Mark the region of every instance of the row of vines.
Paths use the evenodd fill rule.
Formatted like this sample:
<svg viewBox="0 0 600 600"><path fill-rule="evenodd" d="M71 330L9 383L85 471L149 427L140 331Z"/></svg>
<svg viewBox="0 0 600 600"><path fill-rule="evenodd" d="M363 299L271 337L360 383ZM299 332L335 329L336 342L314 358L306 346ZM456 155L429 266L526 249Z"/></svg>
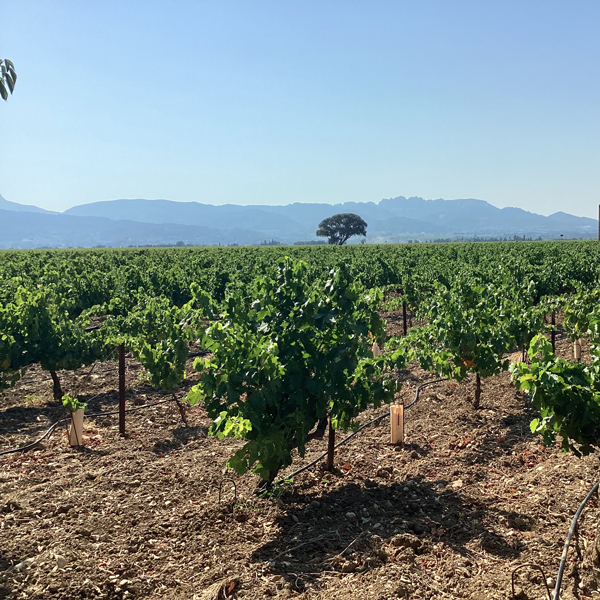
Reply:
<svg viewBox="0 0 600 600"><path fill-rule="evenodd" d="M520 353L529 357L512 368L515 385L529 392L540 415L531 425L550 442L559 434L564 448L587 454L600 442L600 366L599 247L597 242L515 243L328 247L155 249L1 252L0 257L0 390L15 384L29 365L38 364L50 374L57 400L64 394L58 372L111 359L118 346L129 352L145 367L153 385L174 392L183 380L191 342L201 345L204 355L194 363L201 379L188 396L189 403L202 402L213 421L213 434L243 438L246 443L228 462L239 473L252 470L271 482L281 468L290 463L295 449L302 455L309 440L325 431L352 428L363 409L391 402L399 388L396 372L412 361L440 376L461 380L474 373L476 387L474 405L479 406L485 378L510 368L509 354ZM556 358L553 348L556 316L572 341L588 336L591 360L585 363ZM387 340L381 310L401 311L415 320L405 335ZM374 343L386 350L376 353Z"/></svg>

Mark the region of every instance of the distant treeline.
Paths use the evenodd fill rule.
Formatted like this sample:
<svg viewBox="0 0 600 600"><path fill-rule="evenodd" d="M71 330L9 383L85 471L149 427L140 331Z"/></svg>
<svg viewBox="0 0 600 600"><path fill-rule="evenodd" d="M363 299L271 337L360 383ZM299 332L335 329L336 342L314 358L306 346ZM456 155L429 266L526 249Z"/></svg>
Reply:
<svg viewBox="0 0 600 600"><path fill-rule="evenodd" d="M406 243L446 243L469 242L498 242L521 241L542 241L541 235L536 238L523 236L514 235L512 236L500 236L496 237L494 236L478 236L466 237L444 238L438 238L427 240L409 239Z"/></svg>

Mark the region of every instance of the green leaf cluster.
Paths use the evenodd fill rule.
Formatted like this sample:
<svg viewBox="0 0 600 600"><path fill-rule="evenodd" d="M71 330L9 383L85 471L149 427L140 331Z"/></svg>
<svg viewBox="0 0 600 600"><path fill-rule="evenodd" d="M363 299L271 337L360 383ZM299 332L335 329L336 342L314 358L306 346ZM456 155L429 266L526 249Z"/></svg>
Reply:
<svg viewBox="0 0 600 600"><path fill-rule="evenodd" d="M562 437L561 444L564 451L571 450L577 455L586 455L594 451L600 444L600 309L596 308L590 322L591 363L571 362L557 357L553 354L551 345L543 335L536 336L532 341L528 351L531 365L520 363L512 366L512 378L517 388L528 392L531 396L531 402L540 412L540 418L532 421L531 426L532 432L537 432L543 435L545 443L550 444L555 442L557 434Z"/></svg>
<svg viewBox="0 0 600 600"><path fill-rule="evenodd" d="M355 417L369 405L379 406L392 400L399 385L386 369L403 364L403 356L399 351L374 358L371 348L373 341L384 337L384 323L375 311L382 297L379 291L366 292L354 282L343 265L331 271L328 278L307 284L308 268L304 262L295 262L287 258L280 261L274 274L258 277L247 289L233 288L219 311L206 293L195 290L196 301L211 321L202 334L202 344L211 353L210 357L196 360L195 368L201 373L199 382L187 397L192 404L202 401L209 415L214 421L211 431L220 437L232 436L244 439L246 443L229 461L228 465L240 474L250 469L267 479L283 466L290 464L294 447L303 456L310 432L320 420L329 415L334 426L346 429L352 425Z"/></svg>
<svg viewBox="0 0 600 600"><path fill-rule="evenodd" d="M165 297L144 296L141 292L137 297L137 303L130 307L119 298L113 299L106 310L110 313L102 327L102 333L105 344L110 347L123 344L134 356L150 374L150 383L167 391L174 391L185 377L185 367L189 351L189 342L195 337L194 314L189 303L180 308L174 305Z"/></svg>
<svg viewBox="0 0 600 600"><path fill-rule="evenodd" d="M62 399L62 403L66 410L67 410L71 413L73 413L80 409L87 409L87 404L84 402L78 400L78 398L73 398L68 395L64 395Z"/></svg>
<svg viewBox="0 0 600 600"><path fill-rule="evenodd" d="M103 345L96 332L87 332L88 318L83 315L75 319L69 314L70 300L57 294L55 288L51 285L31 287L17 286L11 301L0 305L0 387L4 387L18 380L20 370L31 364L39 363L44 370L55 371L62 369L74 370L104 357Z"/></svg>
<svg viewBox="0 0 600 600"><path fill-rule="evenodd" d="M487 377L507 369L510 363L503 355L528 343L533 336L544 328L544 316L548 309L545 304L535 305L531 284L526 281L508 286L501 281L485 283L469 274L457 275L451 282L434 281L432 292L422 300L418 315L424 322L423 326L411 330L407 339L397 342L409 347L411 358L416 358L422 367L445 377L462 380L471 372Z"/></svg>
<svg viewBox="0 0 600 600"><path fill-rule="evenodd" d="M565 303L564 310L563 326L569 338L573 342L583 337L589 330L594 313L594 309L600 304L600 288L593 286L578 285L578 289L577 293L568 298Z"/></svg>

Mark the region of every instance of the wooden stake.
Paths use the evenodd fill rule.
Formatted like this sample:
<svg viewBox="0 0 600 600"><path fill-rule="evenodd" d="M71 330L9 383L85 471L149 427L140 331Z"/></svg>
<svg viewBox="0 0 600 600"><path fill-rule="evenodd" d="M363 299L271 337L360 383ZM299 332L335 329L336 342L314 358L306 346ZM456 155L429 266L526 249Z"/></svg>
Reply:
<svg viewBox="0 0 600 600"><path fill-rule="evenodd" d="M406 301L403 301L402 309L403 311L403 335L406 336L407 334L407 310Z"/></svg>
<svg viewBox="0 0 600 600"><path fill-rule="evenodd" d="M119 353L119 432L121 436L125 436L125 359L125 351L124 344L121 344L118 349Z"/></svg>
<svg viewBox="0 0 600 600"><path fill-rule="evenodd" d="M404 405L391 405L390 408L391 436L391 443L394 444L404 445Z"/></svg>
<svg viewBox="0 0 600 600"><path fill-rule="evenodd" d="M555 322L555 311L552 311L551 316L551 323L553 327L553 328L551 332L551 338L552 348L553 354L555 354L556 346L556 331L554 330Z"/></svg>
<svg viewBox="0 0 600 600"><path fill-rule="evenodd" d="M82 445L83 424L85 408L82 408L71 414L71 424L68 435L70 446L77 446Z"/></svg>
<svg viewBox="0 0 600 600"><path fill-rule="evenodd" d="M326 468L329 472L333 471L334 460L335 438L335 431L332 426L331 417L329 417L329 427L328 446L328 450Z"/></svg>

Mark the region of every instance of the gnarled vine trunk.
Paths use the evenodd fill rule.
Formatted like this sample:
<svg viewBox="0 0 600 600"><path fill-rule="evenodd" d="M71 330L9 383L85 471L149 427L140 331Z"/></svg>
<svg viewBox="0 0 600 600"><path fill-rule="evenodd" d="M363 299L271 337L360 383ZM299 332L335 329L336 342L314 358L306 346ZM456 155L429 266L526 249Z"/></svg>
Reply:
<svg viewBox="0 0 600 600"><path fill-rule="evenodd" d="M54 399L58 401L62 400L64 395L58 375L55 371L51 370L50 374L53 381L53 395Z"/></svg>

